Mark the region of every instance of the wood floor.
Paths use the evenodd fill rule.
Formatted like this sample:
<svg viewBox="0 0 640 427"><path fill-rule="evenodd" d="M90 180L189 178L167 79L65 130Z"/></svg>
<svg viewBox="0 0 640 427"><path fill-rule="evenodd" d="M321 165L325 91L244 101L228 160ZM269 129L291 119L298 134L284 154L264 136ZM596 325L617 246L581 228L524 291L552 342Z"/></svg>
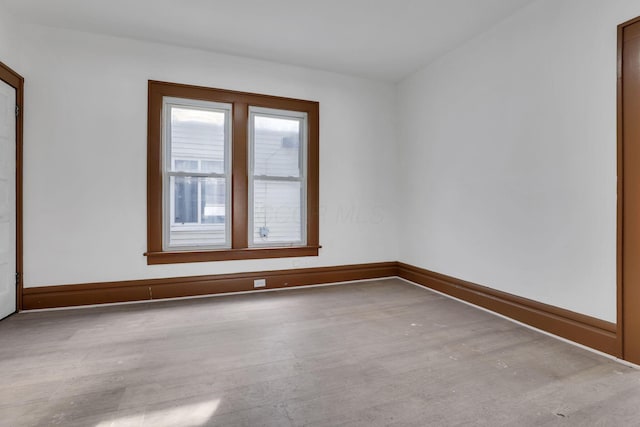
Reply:
<svg viewBox="0 0 640 427"><path fill-rule="evenodd" d="M636 370L397 279L256 294L57 311L17 314L0 323L0 426L202 426L430 426L481 425L492 426L567 425L640 426L640 371Z"/></svg>

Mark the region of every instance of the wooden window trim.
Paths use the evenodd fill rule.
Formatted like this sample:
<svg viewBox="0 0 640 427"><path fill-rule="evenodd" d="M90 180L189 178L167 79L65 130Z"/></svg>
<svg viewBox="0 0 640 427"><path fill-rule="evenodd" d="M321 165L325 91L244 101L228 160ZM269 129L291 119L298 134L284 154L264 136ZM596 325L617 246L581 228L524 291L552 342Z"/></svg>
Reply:
<svg viewBox="0 0 640 427"><path fill-rule="evenodd" d="M211 88L156 81L148 81L147 177L147 253L147 265L158 264L291 257L318 256L319 242L319 102ZM186 98L232 104L232 218L231 249L171 251L163 251L163 211L162 207L163 191L162 162L162 102L164 97ZM305 246L295 246L248 248L248 110L249 106L306 112L308 121L306 230L308 239Z"/></svg>

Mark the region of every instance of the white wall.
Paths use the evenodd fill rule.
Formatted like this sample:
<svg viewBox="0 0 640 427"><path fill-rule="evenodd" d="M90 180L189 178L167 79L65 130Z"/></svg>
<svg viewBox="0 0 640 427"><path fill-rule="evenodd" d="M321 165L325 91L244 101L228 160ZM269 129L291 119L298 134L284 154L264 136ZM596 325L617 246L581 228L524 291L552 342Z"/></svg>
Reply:
<svg viewBox="0 0 640 427"><path fill-rule="evenodd" d="M18 31L18 27L15 23L15 18L5 11L3 7L0 6L0 61L14 70L19 73L18 61L19 45L20 40L17 35Z"/></svg>
<svg viewBox="0 0 640 427"><path fill-rule="evenodd" d="M395 88L391 85L324 72L168 46L33 26L25 27L21 62L27 85L25 127L25 287L37 286L225 273L397 260L395 211L396 163L394 118ZM323 246L319 257L147 266L144 254L146 247L146 119L148 79L167 81L320 101L321 129L320 242Z"/></svg>
<svg viewBox="0 0 640 427"><path fill-rule="evenodd" d="M431 270L610 321L616 321L616 30L618 24L640 15L640 2L627 0L540 0L399 84L400 184L406 188L401 201L399 260Z"/></svg>

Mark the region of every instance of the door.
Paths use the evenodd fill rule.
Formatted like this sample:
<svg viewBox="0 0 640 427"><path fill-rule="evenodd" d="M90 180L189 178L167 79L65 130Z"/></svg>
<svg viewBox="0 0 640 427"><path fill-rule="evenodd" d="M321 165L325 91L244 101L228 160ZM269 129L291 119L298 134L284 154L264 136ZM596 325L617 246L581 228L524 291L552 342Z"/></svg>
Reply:
<svg viewBox="0 0 640 427"><path fill-rule="evenodd" d="M16 140L16 90L11 86L0 80L0 320L16 311L16 255L17 251L16 242Z"/></svg>

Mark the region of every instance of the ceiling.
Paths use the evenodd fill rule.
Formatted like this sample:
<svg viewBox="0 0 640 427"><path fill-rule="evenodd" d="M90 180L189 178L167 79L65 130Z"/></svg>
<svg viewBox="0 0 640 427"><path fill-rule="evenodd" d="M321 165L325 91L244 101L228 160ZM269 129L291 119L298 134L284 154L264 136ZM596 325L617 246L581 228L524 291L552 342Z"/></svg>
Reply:
<svg viewBox="0 0 640 427"><path fill-rule="evenodd" d="M482 32L534 0L180 0L0 0L1 7L25 22L164 43L320 69L392 82L400 80L441 55Z"/></svg>

